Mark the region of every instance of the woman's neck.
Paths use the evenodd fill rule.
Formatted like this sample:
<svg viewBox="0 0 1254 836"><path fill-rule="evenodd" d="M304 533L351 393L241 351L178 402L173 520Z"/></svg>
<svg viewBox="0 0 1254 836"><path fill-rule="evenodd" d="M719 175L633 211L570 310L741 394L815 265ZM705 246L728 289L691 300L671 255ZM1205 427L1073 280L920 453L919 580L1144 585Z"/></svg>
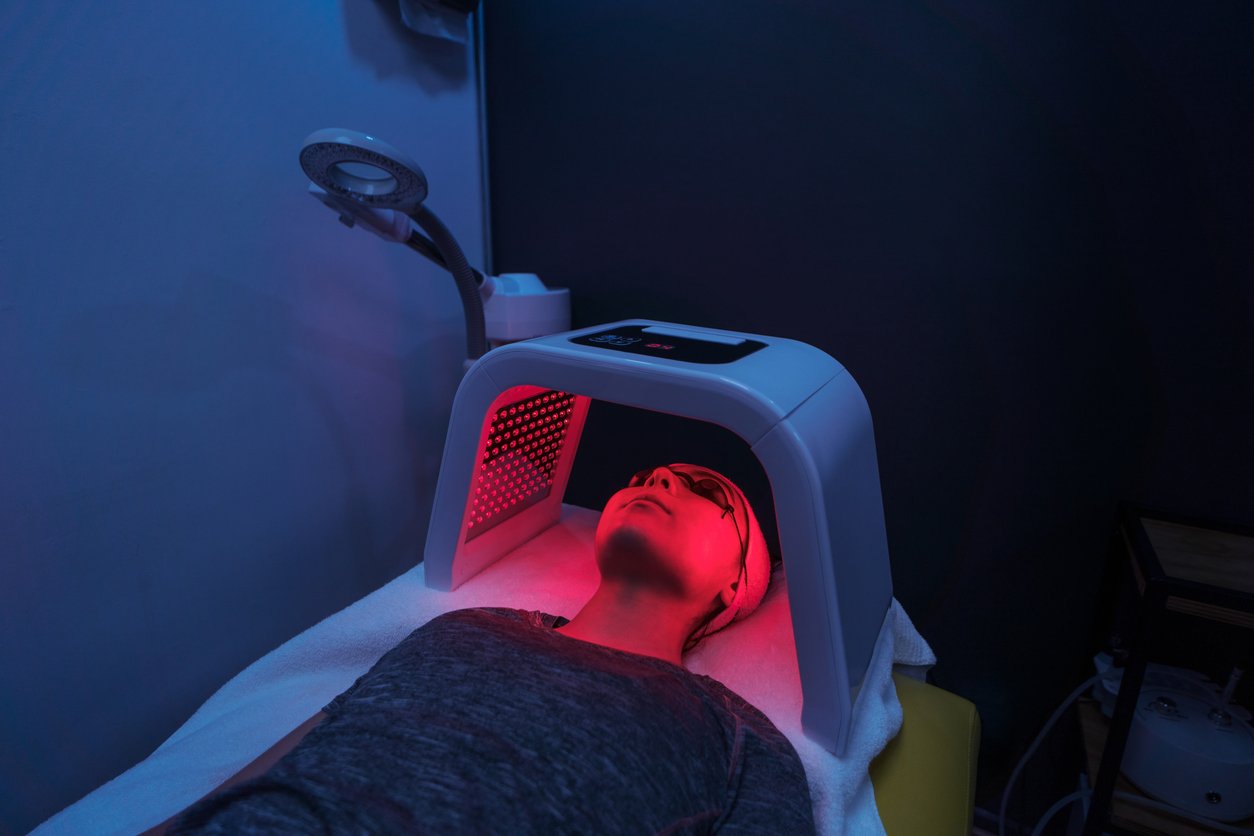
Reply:
<svg viewBox="0 0 1254 836"><path fill-rule="evenodd" d="M689 607L676 598L661 595L655 590L624 582L603 580L596 592L574 618L557 630L566 636L616 649L662 659L680 666L684 644L702 614L689 612Z"/></svg>

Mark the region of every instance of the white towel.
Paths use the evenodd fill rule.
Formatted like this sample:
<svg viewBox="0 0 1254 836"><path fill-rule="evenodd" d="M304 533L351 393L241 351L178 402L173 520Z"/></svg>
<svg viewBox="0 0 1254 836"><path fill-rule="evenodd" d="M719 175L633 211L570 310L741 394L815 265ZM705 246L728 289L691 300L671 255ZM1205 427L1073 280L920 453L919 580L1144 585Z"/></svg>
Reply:
<svg viewBox="0 0 1254 836"><path fill-rule="evenodd" d="M412 630L444 611L477 606L509 606L572 616L594 591L599 576L591 557L597 512L568 506L561 522L450 594L426 588L421 565L294 638L232 678L148 758L43 823L33 834L134 834L171 817L216 787L343 691ZM893 662L921 668L935 663L932 652L895 600L887 615L854 709L854 722L846 756L838 759L806 738L800 728L801 691L785 590L781 584L771 590L757 613L708 639L685 661L690 669L718 679L763 711L793 742L806 768L820 834L883 834L868 773L869 764L901 727L901 710L891 678Z"/></svg>

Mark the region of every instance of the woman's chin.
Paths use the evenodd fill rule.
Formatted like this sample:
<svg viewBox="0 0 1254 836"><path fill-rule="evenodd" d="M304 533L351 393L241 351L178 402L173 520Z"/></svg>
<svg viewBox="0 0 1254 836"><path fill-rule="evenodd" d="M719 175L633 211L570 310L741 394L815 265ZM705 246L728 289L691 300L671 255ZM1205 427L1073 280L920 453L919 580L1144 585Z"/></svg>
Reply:
<svg viewBox="0 0 1254 836"><path fill-rule="evenodd" d="M655 552L665 543L664 534L656 524L645 515L629 512L619 521L612 525L599 526L596 537L596 547L599 554L611 553L629 556Z"/></svg>
<svg viewBox="0 0 1254 836"><path fill-rule="evenodd" d="M603 579L615 579L655 585L661 590L672 592L682 589L683 584L676 571L676 563L669 553L669 539L664 532L647 524L619 524L604 532L598 530L596 541L597 564Z"/></svg>

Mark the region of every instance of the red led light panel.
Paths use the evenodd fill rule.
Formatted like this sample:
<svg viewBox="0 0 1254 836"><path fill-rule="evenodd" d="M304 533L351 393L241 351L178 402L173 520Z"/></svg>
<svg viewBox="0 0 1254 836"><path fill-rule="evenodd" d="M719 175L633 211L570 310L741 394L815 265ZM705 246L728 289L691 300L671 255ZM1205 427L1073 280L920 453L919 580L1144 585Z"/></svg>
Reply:
<svg viewBox="0 0 1254 836"><path fill-rule="evenodd" d="M542 390L529 396L497 405L481 441L477 468L471 489L472 499L466 523L467 542L547 497L553 484L554 474L571 420L576 395L553 390Z"/></svg>

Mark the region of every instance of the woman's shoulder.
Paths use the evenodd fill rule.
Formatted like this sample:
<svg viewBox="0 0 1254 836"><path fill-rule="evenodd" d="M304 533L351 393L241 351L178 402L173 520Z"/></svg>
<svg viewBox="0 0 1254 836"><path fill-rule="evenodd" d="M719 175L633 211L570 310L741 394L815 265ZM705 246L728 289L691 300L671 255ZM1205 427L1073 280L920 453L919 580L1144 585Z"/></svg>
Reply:
<svg viewBox="0 0 1254 836"><path fill-rule="evenodd" d="M539 611L504 607L475 607L450 611L434 618L431 623L437 622L476 622L505 621L543 629L552 629L566 620L561 617Z"/></svg>
<svg viewBox="0 0 1254 836"><path fill-rule="evenodd" d="M693 677L699 680L706 693L727 712L735 717L738 722L755 731L760 737L774 741L786 741L786 737L763 711L718 680L708 676L694 673Z"/></svg>

